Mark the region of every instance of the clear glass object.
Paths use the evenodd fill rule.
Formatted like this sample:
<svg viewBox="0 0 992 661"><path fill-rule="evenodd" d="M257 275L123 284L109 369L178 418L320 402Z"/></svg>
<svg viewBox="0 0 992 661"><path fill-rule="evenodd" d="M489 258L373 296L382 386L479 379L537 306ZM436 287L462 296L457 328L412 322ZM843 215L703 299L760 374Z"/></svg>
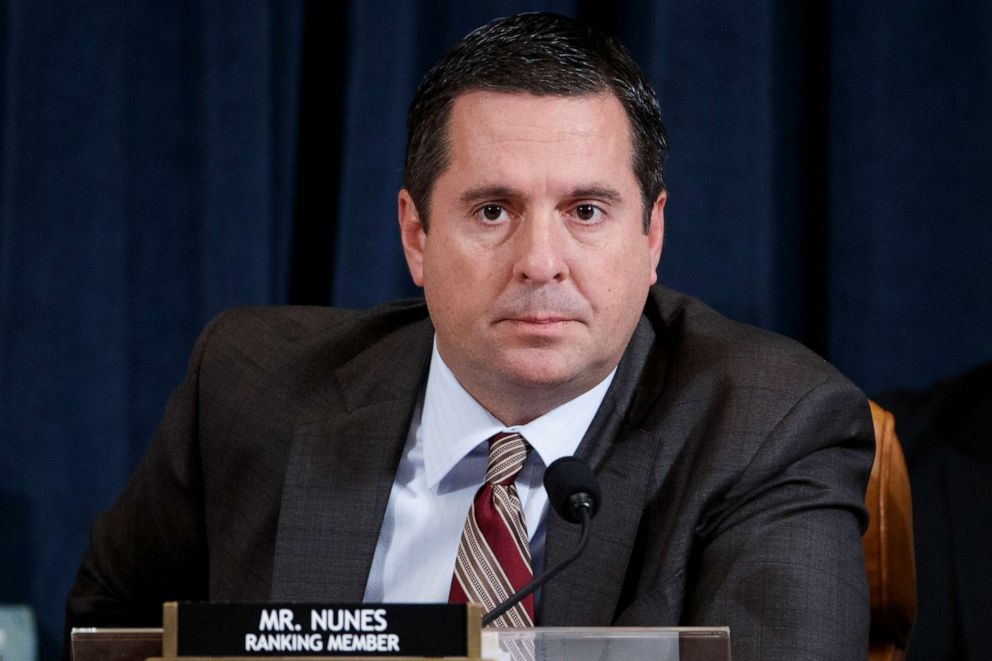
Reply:
<svg viewBox="0 0 992 661"><path fill-rule="evenodd" d="M729 628L715 628L678 627L672 628L634 628L606 627L600 628L543 627L531 629L484 629L482 633L482 657L495 661L730 661Z"/></svg>
<svg viewBox="0 0 992 661"><path fill-rule="evenodd" d="M23 605L0 605L0 661L5 661L9 659L13 661L37 661L37 638L35 621L31 608Z"/></svg>

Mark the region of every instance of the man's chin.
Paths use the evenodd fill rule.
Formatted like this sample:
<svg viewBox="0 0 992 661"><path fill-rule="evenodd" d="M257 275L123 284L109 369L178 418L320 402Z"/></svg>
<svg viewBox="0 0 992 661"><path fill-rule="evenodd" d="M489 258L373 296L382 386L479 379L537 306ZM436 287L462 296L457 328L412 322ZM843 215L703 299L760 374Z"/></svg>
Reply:
<svg viewBox="0 0 992 661"><path fill-rule="evenodd" d="M505 357L501 370L508 385L517 389L533 391L537 394L543 391L550 393L563 389L581 388L579 394L599 381L597 380L584 389L581 384L593 378L577 366L571 357L562 355L557 351L550 349L532 348L527 350L514 352Z"/></svg>

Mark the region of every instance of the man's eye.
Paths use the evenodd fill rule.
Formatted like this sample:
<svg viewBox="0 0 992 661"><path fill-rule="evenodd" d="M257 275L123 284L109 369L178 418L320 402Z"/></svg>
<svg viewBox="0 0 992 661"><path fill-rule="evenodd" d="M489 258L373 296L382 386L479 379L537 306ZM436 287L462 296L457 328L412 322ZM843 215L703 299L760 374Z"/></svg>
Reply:
<svg viewBox="0 0 992 661"><path fill-rule="evenodd" d="M577 219L584 222L598 221L603 211L596 206L591 204L582 204L575 207L574 214Z"/></svg>
<svg viewBox="0 0 992 661"><path fill-rule="evenodd" d="M489 204L481 207L477 213L480 219L486 222L496 222L502 220L505 214L505 210L501 205Z"/></svg>

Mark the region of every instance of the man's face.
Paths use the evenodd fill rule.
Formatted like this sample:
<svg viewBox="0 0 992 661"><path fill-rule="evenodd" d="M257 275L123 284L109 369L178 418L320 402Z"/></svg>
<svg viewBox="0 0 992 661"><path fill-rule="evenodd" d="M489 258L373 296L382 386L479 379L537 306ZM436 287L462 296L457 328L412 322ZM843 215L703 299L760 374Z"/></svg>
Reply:
<svg viewBox="0 0 992 661"><path fill-rule="evenodd" d="M640 316L661 253L665 194L652 205L650 229L644 234L642 197L632 167L631 129L622 105L610 94L565 97L477 91L461 95L455 99L448 124L449 166L435 181L429 213L429 232L425 232L418 211L404 189L399 196L399 217L405 253L414 282L423 287L440 354L467 391L497 416L532 418L588 390L604 378L618 362ZM503 400L532 404L532 411L524 413L507 410L521 408ZM500 418L509 425L528 421Z"/></svg>

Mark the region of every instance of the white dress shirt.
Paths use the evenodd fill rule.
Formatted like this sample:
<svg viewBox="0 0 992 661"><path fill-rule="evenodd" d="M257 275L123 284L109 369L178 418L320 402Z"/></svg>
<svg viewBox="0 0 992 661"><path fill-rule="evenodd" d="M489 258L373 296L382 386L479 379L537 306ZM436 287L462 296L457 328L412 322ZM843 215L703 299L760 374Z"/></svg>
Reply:
<svg viewBox="0 0 992 661"><path fill-rule="evenodd" d="M447 602L457 550L468 510L485 476L488 460L488 438L502 431L520 432L533 448L516 482L527 525L533 567L542 568L548 499L543 484L544 469L558 458L573 455L601 403L614 376L615 369L594 388L525 425L506 427L468 394L439 355L435 341L426 389L414 415L406 445L395 476L363 600L374 603Z"/></svg>

